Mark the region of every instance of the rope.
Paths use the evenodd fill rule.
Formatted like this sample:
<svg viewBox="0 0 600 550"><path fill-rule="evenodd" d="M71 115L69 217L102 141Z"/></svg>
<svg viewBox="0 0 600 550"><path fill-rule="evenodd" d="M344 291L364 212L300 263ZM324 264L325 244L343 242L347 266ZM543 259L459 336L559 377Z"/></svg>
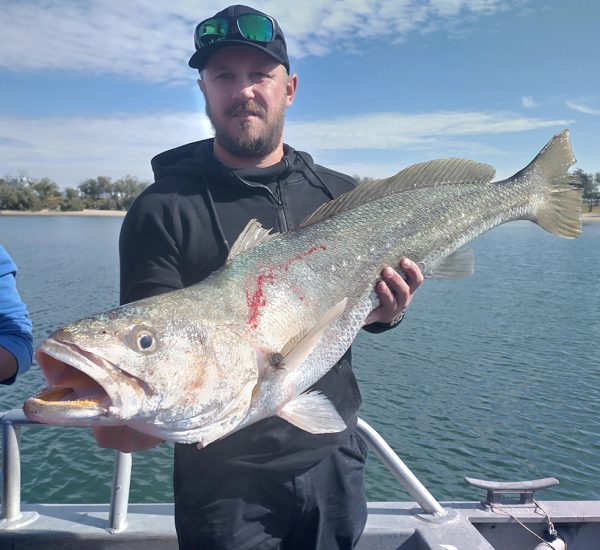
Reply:
<svg viewBox="0 0 600 550"><path fill-rule="evenodd" d="M503 508L492 503L489 503L490 509L494 512L500 512L510 517L527 531L550 548L554 548L551 543L545 540L536 533L530 529L521 521L515 516ZM537 513L540 509L545 517L549 534L553 536L557 536L557 532L549 516L544 509L539 503L538 501L534 500L535 508L534 513ZM565 546L565 550L568 550L567 542L563 540Z"/></svg>

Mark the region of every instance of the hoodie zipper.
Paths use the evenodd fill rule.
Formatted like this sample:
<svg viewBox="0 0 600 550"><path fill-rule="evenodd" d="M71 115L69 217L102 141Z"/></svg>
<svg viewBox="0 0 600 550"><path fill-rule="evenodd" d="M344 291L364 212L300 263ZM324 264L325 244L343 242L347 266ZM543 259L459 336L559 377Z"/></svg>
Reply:
<svg viewBox="0 0 600 550"><path fill-rule="evenodd" d="M276 184L277 194L275 197L278 207L277 211L278 215L278 219L282 233L289 230L287 219L285 215L285 210L283 206L284 198L284 191L285 187L282 183L281 180L277 180L277 186Z"/></svg>
<svg viewBox="0 0 600 550"><path fill-rule="evenodd" d="M277 217L279 225L279 231L283 233L289 231L289 225L285 214L285 210L283 205L284 189L285 187L279 179L277 181L273 191L266 185L250 182L236 175L237 178L242 181L245 186L264 189L273 199L277 206Z"/></svg>

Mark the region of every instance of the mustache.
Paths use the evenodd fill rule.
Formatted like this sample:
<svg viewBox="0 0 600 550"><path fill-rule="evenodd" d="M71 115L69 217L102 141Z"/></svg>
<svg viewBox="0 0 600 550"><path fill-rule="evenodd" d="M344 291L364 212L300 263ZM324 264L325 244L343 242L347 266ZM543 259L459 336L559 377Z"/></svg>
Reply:
<svg viewBox="0 0 600 550"><path fill-rule="evenodd" d="M266 113L265 109L253 101L247 101L249 102L237 103L235 104L226 111L226 116L233 116L241 112L246 112L255 115L259 116L264 117Z"/></svg>

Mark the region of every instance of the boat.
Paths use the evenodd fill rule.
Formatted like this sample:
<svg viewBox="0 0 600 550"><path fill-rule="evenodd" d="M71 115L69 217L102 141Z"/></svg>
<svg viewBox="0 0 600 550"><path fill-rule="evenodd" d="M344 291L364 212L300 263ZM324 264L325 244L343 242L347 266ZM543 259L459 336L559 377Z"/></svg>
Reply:
<svg viewBox="0 0 600 550"><path fill-rule="evenodd" d="M370 449L386 466L414 501L382 502L369 502L367 524L356 550L589 550L600 549L600 501L539 501L534 494L559 483L555 478L509 482L499 482L466 478L464 482L486 493L481 501L456 501L438 502L374 428L359 418L358 430ZM178 548L173 519L173 503L129 503L129 488L133 455L116 451L110 503L95 504L21 504L19 439L21 429L34 424L44 426L26 418L20 408L0 413L2 432L2 510L0 520L0 549L48 549L65 550L76 549L169 550Z"/></svg>

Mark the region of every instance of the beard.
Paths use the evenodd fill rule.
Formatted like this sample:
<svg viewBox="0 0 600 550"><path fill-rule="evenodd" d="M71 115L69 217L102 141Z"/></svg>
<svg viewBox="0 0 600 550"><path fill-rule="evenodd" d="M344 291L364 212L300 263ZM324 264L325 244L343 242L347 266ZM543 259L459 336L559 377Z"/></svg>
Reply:
<svg viewBox="0 0 600 550"><path fill-rule="evenodd" d="M253 101L236 104L226 111L225 115L229 117L240 111L250 111L266 121L266 127L261 134L255 135L252 129L253 125L251 121L240 121L241 134L233 135L215 119L208 101L206 101L206 114L210 121L215 133L215 140L229 153L235 156L247 158L263 158L273 152L278 146L282 139L285 114L283 99L282 102L269 118L266 111Z"/></svg>

